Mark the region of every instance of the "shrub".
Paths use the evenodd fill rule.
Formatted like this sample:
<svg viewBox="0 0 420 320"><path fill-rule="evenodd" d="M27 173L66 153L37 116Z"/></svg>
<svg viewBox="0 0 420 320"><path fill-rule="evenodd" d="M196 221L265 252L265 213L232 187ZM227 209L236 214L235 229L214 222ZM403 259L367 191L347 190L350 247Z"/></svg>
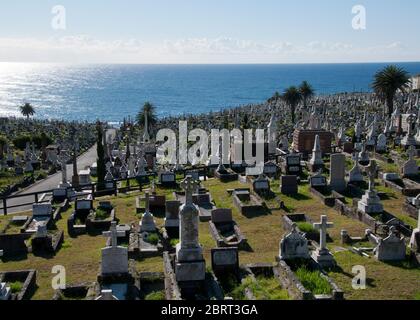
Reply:
<svg viewBox="0 0 420 320"><path fill-rule="evenodd" d="M98 220L103 220L107 219L110 215L110 213L106 210L101 208L97 208L96 213L95 219Z"/></svg>
<svg viewBox="0 0 420 320"><path fill-rule="evenodd" d="M170 240L170 244L173 248L174 247L181 241L178 239L172 239Z"/></svg>
<svg viewBox="0 0 420 320"><path fill-rule="evenodd" d="M158 292L153 292L147 295L146 294L145 300L164 300L166 299L164 291L156 291Z"/></svg>
<svg viewBox="0 0 420 320"><path fill-rule="evenodd" d="M10 284L10 288L12 293L17 293L21 291L23 287L22 283L18 281L14 282Z"/></svg>
<svg viewBox="0 0 420 320"><path fill-rule="evenodd" d="M309 233L315 231L313 225L307 222L299 222L298 221L297 226L301 231L305 233Z"/></svg>
<svg viewBox="0 0 420 320"><path fill-rule="evenodd" d="M159 237L157 233L150 233L147 238L147 242L148 242L154 245L157 245L159 241Z"/></svg>

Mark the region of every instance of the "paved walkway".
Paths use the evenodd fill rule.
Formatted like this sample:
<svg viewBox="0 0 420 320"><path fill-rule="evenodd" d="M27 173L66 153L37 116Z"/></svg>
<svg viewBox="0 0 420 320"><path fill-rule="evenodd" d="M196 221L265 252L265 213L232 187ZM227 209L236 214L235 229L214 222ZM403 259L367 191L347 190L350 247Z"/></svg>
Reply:
<svg viewBox="0 0 420 320"><path fill-rule="evenodd" d="M55 174L31 186L24 190L18 192L13 195L21 195L28 194L36 192L41 192L46 190L50 190L56 188L60 184L62 175L61 170ZM91 165L96 161L97 156L96 145L95 145L86 152L79 157L77 161L78 169L79 171ZM14 198L7 201L8 206L18 205L21 203L29 203L35 201L35 197L32 195L23 197ZM32 209L32 205L27 205L14 208L8 209L8 214L13 213L19 212L28 211ZM71 163L67 167L67 177L70 182L73 174L73 168Z"/></svg>
<svg viewBox="0 0 420 320"><path fill-rule="evenodd" d="M18 192L13 195L21 195L44 191L51 190L55 188L60 184L62 175L61 170L55 174L50 176L44 180L31 186L24 190ZM97 157L97 153L96 144L77 159L77 165L79 171L88 167L92 165L96 161ZM7 205L10 206L18 205L22 203L28 203L35 202L35 197L33 195L11 199L7 201ZM8 214L20 212L29 211L32 209L32 205L26 205L14 208L8 209ZM106 131L107 142L116 137L116 129L110 129ZM67 178L71 183L71 178L73 174L73 168L71 163L67 167ZM0 206L2 207L2 203Z"/></svg>

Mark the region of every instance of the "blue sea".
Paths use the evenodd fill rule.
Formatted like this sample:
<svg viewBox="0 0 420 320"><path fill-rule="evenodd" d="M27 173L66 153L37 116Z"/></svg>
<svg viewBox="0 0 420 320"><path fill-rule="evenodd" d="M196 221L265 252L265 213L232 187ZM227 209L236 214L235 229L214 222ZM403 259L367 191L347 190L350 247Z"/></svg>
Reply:
<svg viewBox="0 0 420 320"><path fill-rule="evenodd" d="M134 116L145 101L150 101L155 105L159 116L178 115L186 113L201 113L265 101L276 91L282 92L289 85L298 85L304 80L310 81L318 94L326 94L357 91L370 91L370 84L375 73L387 64L383 63L353 64L224 65L74 65L7 63L0 63L0 116L19 116L19 105L29 101L36 109L36 118L94 121L98 119L116 123L122 121L124 117ZM420 62L414 63L396 63L412 74L420 74Z"/></svg>

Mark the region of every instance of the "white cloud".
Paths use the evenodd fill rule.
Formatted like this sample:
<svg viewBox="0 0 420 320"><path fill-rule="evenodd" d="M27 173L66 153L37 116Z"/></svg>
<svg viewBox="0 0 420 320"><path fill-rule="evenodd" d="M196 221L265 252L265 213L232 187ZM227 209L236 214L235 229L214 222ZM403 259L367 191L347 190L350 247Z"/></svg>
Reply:
<svg viewBox="0 0 420 320"><path fill-rule="evenodd" d="M45 39L27 38L0 38L0 61L30 61L41 62L132 63L271 63L336 62L383 61L398 60L402 61L419 60L420 56L419 50L413 50L399 42L364 47L342 42L334 42L314 41L304 44L297 44L286 42L266 43L226 37L212 38L191 38L165 41L156 43L148 43L135 39L105 41L85 35L78 35Z"/></svg>

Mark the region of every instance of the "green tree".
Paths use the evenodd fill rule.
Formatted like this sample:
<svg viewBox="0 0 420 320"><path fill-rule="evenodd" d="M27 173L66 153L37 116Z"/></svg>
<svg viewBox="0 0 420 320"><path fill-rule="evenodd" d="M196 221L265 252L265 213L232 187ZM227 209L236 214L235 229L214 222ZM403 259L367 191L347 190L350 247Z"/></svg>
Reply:
<svg viewBox="0 0 420 320"><path fill-rule="evenodd" d="M101 189L105 186L104 185L106 172L105 161L105 153L103 143L103 130L102 125L99 121L96 126L97 134L97 168L98 188Z"/></svg>
<svg viewBox="0 0 420 320"><path fill-rule="evenodd" d="M145 116L147 113L148 118L148 122L149 128L155 126L157 122L156 109L154 105L149 102L145 102L145 103L138 113L136 117L137 125L138 123L139 127L143 128L145 121Z"/></svg>
<svg viewBox="0 0 420 320"><path fill-rule="evenodd" d="M313 88L307 81L303 81L299 88L299 90L301 94L304 106L305 110L307 106L307 102L314 94L315 93Z"/></svg>
<svg viewBox="0 0 420 320"><path fill-rule="evenodd" d="M293 86L291 86L285 90L283 96L283 100L289 105L291 114L292 122L294 125L295 123L295 112L297 105L301 102L302 98L302 95L297 87Z"/></svg>
<svg viewBox="0 0 420 320"><path fill-rule="evenodd" d="M29 117L34 115L35 114L35 110L31 104L30 103L26 103L22 106L20 106L20 111L22 115L29 119Z"/></svg>
<svg viewBox="0 0 420 320"><path fill-rule="evenodd" d="M409 75L405 70L394 65L389 65L375 74L374 79L372 86L375 92L384 103L385 101L388 111L388 116L391 117L394 109L394 99L396 94L398 90L405 92L408 88L411 81Z"/></svg>

